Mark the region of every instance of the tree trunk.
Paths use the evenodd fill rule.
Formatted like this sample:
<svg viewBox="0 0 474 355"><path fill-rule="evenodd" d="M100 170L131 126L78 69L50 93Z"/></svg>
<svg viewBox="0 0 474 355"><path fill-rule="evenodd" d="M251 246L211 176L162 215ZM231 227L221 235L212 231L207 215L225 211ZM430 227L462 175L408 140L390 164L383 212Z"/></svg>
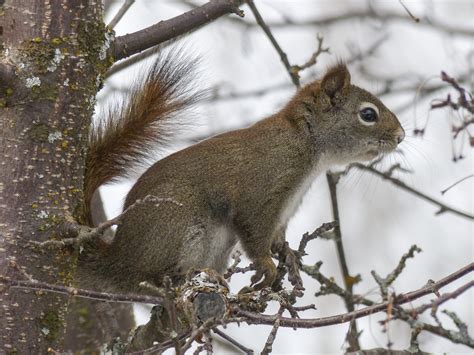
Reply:
<svg viewBox="0 0 474 355"><path fill-rule="evenodd" d="M61 250L38 250L28 246L28 240L42 241L52 238L59 238L62 223L75 219L81 208L86 142L97 91L110 64L107 54L110 38L102 21L102 1L72 0L0 0L0 125L0 276L15 279L31 278L53 284L70 285L73 279L76 263L76 252ZM4 287L0 291L0 352L45 353L48 348L61 349L64 332L64 321L69 300L66 296Z"/></svg>

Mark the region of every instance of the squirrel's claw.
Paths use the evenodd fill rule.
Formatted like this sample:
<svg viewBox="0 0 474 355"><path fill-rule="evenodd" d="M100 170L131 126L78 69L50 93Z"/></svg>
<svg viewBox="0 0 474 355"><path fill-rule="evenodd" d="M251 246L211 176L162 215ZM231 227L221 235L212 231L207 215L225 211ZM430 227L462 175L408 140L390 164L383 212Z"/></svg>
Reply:
<svg viewBox="0 0 474 355"><path fill-rule="evenodd" d="M251 277L251 285L254 290L260 290L266 287L270 287L276 279L277 273L277 269L270 256L266 256L261 259L257 260L254 264L256 269L256 273ZM263 278L262 282L256 283L261 280Z"/></svg>

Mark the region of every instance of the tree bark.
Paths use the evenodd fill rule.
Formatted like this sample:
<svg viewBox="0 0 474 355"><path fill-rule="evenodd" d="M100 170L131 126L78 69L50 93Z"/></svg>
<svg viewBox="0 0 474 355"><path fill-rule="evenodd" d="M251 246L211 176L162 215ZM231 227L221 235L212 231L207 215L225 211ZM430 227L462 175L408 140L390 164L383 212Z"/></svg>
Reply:
<svg viewBox="0 0 474 355"><path fill-rule="evenodd" d="M28 246L28 240L42 241L52 238L59 238L61 224L76 217L81 209L86 142L96 94L101 84L103 75L111 64L107 54L110 39L102 21L103 13L101 1L73 0L0 0L0 126L0 275L14 279L32 278L54 284L71 285L76 265L76 253L72 250L36 250ZM0 292L0 353L46 353L48 349L61 349L68 298L60 295L4 287Z"/></svg>

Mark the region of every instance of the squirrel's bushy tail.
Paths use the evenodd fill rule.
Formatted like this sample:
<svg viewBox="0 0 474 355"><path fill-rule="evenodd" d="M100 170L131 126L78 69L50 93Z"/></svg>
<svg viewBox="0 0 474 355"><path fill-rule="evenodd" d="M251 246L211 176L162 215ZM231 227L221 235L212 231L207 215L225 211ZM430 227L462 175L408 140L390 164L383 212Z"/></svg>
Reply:
<svg viewBox="0 0 474 355"><path fill-rule="evenodd" d="M92 196L98 187L124 176L137 164L142 163L149 158L154 148L164 145L170 141L182 121L178 114L196 102L200 95L192 87L194 70L197 60L183 57L182 53L174 51L167 54L161 54L145 76L135 84L122 105L109 109L105 117L92 126L89 139L89 149L86 164L84 187L84 201L85 205L83 216L86 224L92 225L92 221L90 207Z"/></svg>

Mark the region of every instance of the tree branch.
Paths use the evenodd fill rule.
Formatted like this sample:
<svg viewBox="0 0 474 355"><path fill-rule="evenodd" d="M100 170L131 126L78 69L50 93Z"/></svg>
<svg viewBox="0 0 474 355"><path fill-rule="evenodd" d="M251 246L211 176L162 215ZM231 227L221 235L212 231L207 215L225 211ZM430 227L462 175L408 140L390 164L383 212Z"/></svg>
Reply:
<svg viewBox="0 0 474 355"><path fill-rule="evenodd" d="M121 7L117 13L107 26L111 28L114 29L115 27L125 14L132 5L134 4L135 0L125 0Z"/></svg>
<svg viewBox="0 0 474 355"><path fill-rule="evenodd" d="M427 285L417 290L402 294L397 296L389 302L383 302L351 312L334 316L324 317L313 319L302 319L282 317L268 315L264 315L244 310L234 306L234 313L236 316L243 317L248 324L258 324L273 325L278 318L280 321L280 327L305 328L312 328L321 327L349 322L378 312L385 311L390 305L402 305L429 294L436 290L451 283L474 270L474 263L472 263L436 282ZM472 281L467 284L454 291L449 294L451 298L458 295L466 291L474 285ZM447 295L441 302L444 302L450 299Z"/></svg>
<svg viewBox="0 0 474 355"><path fill-rule="evenodd" d="M216 334L230 343L248 355L253 355L254 353L254 351L246 347L231 337L221 331L217 328L214 328L212 331Z"/></svg>
<svg viewBox="0 0 474 355"><path fill-rule="evenodd" d="M280 319L285 309L282 305L280 308L277 314L277 318L274 323L271 331L268 336L267 341L265 342L263 350L261 351L261 355L267 355L271 353L272 352L273 344L276 338L277 332L280 325Z"/></svg>
<svg viewBox="0 0 474 355"><path fill-rule="evenodd" d="M317 43L318 41L317 49L305 63L301 65L295 65L291 68L294 73L298 76L299 76L299 72L309 68L317 63L317 60L319 56L323 53L330 53L330 51L329 47L325 48L323 46L323 42L324 38L319 34L317 34Z"/></svg>
<svg viewBox="0 0 474 355"><path fill-rule="evenodd" d="M0 275L0 283L12 288L28 289L33 290L39 290L49 292L62 294L71 296L96 300L107 302L132 303L141 303L157 305L163 303L163 299L159 297L140 295L127 295L99 292L65 286L54 285L34 280L23 281L21 280L12 280L4 276Z"/></svg>
<svg viewBox="0 0 474 355"><path fill-rule="evenodd" d="M274 325L278 320L279 326L297 328L311 328L320 327L347 322L379 312L392 309L397 318L408 321L427 309L439 306L443 303L458 296L474 286L474 282L471 281L452 292L441 296L428 304L419 307L409 313L395 306L410 302L431 293L435 293L441 288L466 275L474 270L474 263L472 263L436 282L430 282L418 290L392 297L389 301L371 305L359 310L335 316L312 319L287 318L283 317L263 315L245 310L241 308L239 298L229 297L239 304L232 307L232 316L224 318L220 322L227 323L240 322L244 321L250 324L259 324ZM163 298L138 295L117 295L48 284L36 281L13 281L0 275L0 283L11 287L46 291L64 294L74 297L88 298L108 302L135 302L153 304L163 304ZM416 323L425 330L452 340L456 342L470 346L472 341L458 336L458 332L449 331L441 327L432 326L422 323ZM275 300L276 294L268 294L268 300ZM301 307L297 310L304 310L314 307ZM260 299L263 295L255 295ZM389 320L395 319L392 316ZM247 306L246 302L242 303Z"/></svg>
<svg viewBox="0 0 474 355"><path fill-rule="evenodd" d="M412 245L408 252L403 255L400 260L396 268L384 278L379 275L374 269L370 272L379 286L382 295L384 300L387 300L388 294L388 288L396 279L401 273L405 267L408 258L413 258L415 252L421 253L421 249L415 245Z"/></svg>
<svg viewBox="0 0 474 355"><path fill-rule="evenodd" d="M399 2L405 10L410 17L414 22L419 23L420 21L420 20L417 16L413 15L413 14L408 8L402 1L403 0L399 0Z"/></svg>
<svg viewBox="0 0 474 355"><path fill-rule="evenodd" d="M212 0L202 6L165 21L161 21L156 24L142 30L122 36L117 37L113 49L112 57L116 60L122 59L157 45L161 43L188 32L196 28L206 24L228 13L234 13L243 18L243 12L238 7L242 2L242 0Z"/></svg>
<svg viewBox="0 0 474 355"><path fill-rule="evenodd" d="M279 90L287 90L295 87L293 84L285 81L280 83L242 92L234 92L232 91L226 94L219 94L219 87L214 88L214 93L208 96L204 101L211 101L209 102L243 99L263 96L271 92ZM348 65L352 64L374 54L375 52L387 38L387 36L382 36L382 37L373 42L365 49L357 53L351 55L345 62ZM306 68L307 62L300 67ZM199 141L205 138L199 137ZM293 66L293 68L298 68L298 66Z"/></svg>
<svg viewBox="0 0 474 355"><path fill-rule="evenodd" d="M284 52L276 40L268 26L266 24L255 5L253 0L246 0L247 3L255 17L258 24L262 29L268 38L279 55L281 60L287 71L294 85L298 88L300 87L300 83L298 74L293 70L288 60L287 54Z"/></svg>
<svg viewBox="0 0 474 355"><path fill-rule="evenodd" d="M344 249L340 225L340 221L337 197L337 185L340 175L329 172L326 175L330 193L333 216L335 223L334 230L337 253L339 264L341 268L344 283L348 296L343 298L347 309L350 312L354 311L353 290L353 285L361 280L359 275L351 276L348 269ZM354 320L351 324L347 338L349 345L348 351L355 351L360 350L360 345L358 339L358 334L356 322Z"/></svg>
<svg viewBox="0 0 474 355"><path fill-rule="evenodd" d="M324 295L333 294L337 295L344 299L349 296L348 292L337 284L333 279L328 278L321 273L320 270L322 263L321 261L312 266L306 265L302 265L302 270L307 274L318 281L321 286L319 291L315 295L316 297ZM354 303L358 304L362 304L366 306L372 306L375 302L361 296L353 294L352 297Z"/></svg>
<svg viewBox="0 0 474 355"><path fill-rule="evenodd" d="M327 222L329 223L324 223L314 231L311 234L305 233L302 238L299 244L298 248L298 252L300 257L308 254L306 252L305 250L308 243L310 241L319 237L325 233L329 232L333 230L334 230L337 225L337 222Z"/></svg>
<svg viewBox="0 0 474 355"><path fill-rule="evenodd" d="M354 167L364 171L367 171L393 183L395 185L415 195L420 198L433 204L441 208L435 213L438 215L443 213L448 212L452 213L458 216L466 218L472 220L474 219L474 215L458 210L443 203L407 185L399 179L393 177L389 174L380 171L369 165L369 166L359 163L354 163L349 166Z"/></svg>
<svg viewBox="0 0 474 355"><path fill-rule="evenodd" d="M132 210L138 206L145 203L153 203L157 205L164 202L171 203L181 206L182 204L170 198L160 198L152 195L148 195L141 199L137 199L133 204L128 207L119 215L111 219L101 223L97 227L93 228L79 224L75 222L66 222L63 229L66 231L62 234L71 235L73 237L56 240L48 240L43 242L31 241L28 243L40 247L51 247L62 248L68 246L77 246L81 245L85 242L100 237L112 226L120 224L124 217Z"/></svg>
<svg viewBox="0 0 474 355"><path fill-rule="evenodd" d="M396 319L404 321L414 330L417 329L431 333L449 340L455 343L462 344L473 347L473 340L464 334L466 332L457 332L443 328L441 325L437 326L421 322L415 320L416 316L410 309L406 310L400 307L390 307L385 310L386 313L390 313L390 317L385 322ZM315 294L316 296L334 294L343 298L347 296L347 292L339 286L331 279L326 277L319 271L321 266L322 262L319 262L313 266L303 265L302 270L315 279L321 284L320 291ZM355 303L370 306L377 304L375 302L360 295L353 295L353 299ZM439 296L437 289L432 292ZM429 284L433 283L430 279Z"/></svg>
<svg viewBox="0 0 474 355"><path fill-rule="evenodd" d="M355 10L344 13L317 19L308 19L300 21L295 21L289 20L278 22L266 22L269 26L275 29L294 27L323 27L332 25L337 23L356 20L377 20L385 24L392 21L407 22L413 24L413 19L410 18L401 13L393 11L379 12L369 8L370 9ZM472 37L474 34L474 30L451 25L442 22L436 19L429 18L428 16L419 17L420 21L415 25L418 27L425 27L445 32L449 34ZM256 27L254 23L241 21L240 24L250 28L251 27Z"/></svg>
<svg viewBox="0 0 474 355"><path fill-rule="evenodd" d="M115 64L107 71L105 75L106 79L128 67L145 59L155 54L164 48L160 45L157 46L154 46L143 51L139 53L129 57ZM172 43L173 41L168 42Z"/></svg>
<svg viewBox="0 0 474 355"><path fill-rule="evenodd" d="M474 178L474 174L469 174L471 175L466 176L459 180L455 182L446 188L441 191L442 196L443 195L454 187L468 179L473 178Z"/></svg>
<svg viewBox="0 0 474 355"><path fill-rule="evenodd" d="M436 299L429 303L416 308L412 311L416 313L416 314L420 314L429 309L437 307L449 300L452 299L456 298L461 294L468 290L470 288L474 286L474 281L471 280L471 281L465 284L454 291L449 293L446 293L441 295Z"/></svg>

